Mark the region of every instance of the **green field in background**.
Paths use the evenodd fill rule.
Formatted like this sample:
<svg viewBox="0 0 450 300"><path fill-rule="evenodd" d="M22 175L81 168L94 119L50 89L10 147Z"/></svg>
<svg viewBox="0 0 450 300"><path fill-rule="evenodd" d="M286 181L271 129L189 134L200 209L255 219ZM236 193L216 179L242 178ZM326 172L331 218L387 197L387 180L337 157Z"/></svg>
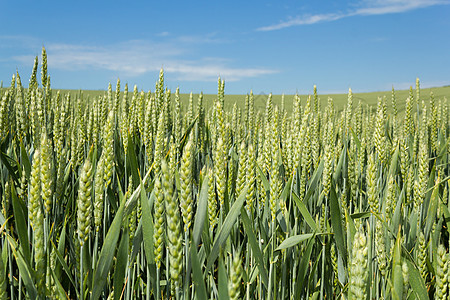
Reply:
<svg viewBox="0 0 450 300"><path fill-rule="evenodd" d="M389 110L391 103L391 98L392 90L387 91L383 91L363 93L353 93L353 105L357 105L360 100L363 106L376 106L378 97L387 97ZM435 99L439 104L439 100L450 99L450 86L443 87L421 88L421 98L428 103L430 97L430 93L433 92ZM319 97L321 101L321 107L324 108L327 104L329 98L333 99L335 107L339 110L344 108L347 102L348 94L321 94L319 86ZM72 97L77 97L81 94L90 98L99 97L106 94L106 90L62 90L54 89L53 92L59 91L63 94L70 93ZM225 90L225 109L231 109L235 103L241 110L244 106L246 95L226 94ZM405 101L409 94L409 90L395 90L397 105L399 113L403 113ZM256 110L264 111L267 99L269 94L254 94L255 106ZM217 98L217 94L204 94L204 107L208 110L213 102L213 100ZM294 95L284 95L285 101L285 109L290 111L292 107L292 102ZM186 107L189 100L189 94L180 94L183 107ZM277 95L273 94L273 100L274 104L280 106L281 104L282 95ZM302 94L300 96L302 105L306 102L308 95ZM193 94L194 104L194 108L196 105L199 94ZM129 97L132 97L132 87L129 90ZM173 97L175 91L172 91L172 99ZM414 88L413 95L416 96ZM115 88L113 85L113 94Z"/></svg>

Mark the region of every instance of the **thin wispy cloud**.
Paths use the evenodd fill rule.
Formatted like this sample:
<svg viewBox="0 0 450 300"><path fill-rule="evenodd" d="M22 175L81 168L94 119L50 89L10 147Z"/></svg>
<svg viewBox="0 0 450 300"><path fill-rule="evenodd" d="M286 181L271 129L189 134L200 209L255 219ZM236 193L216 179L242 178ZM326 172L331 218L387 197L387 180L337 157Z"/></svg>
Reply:
<svg viewBox="0 0 450 300"><path fill-rule="evenodd" d="M39 45L39 40L33 37L21 35L0 35L0 48L24 49L28 49L35 48L39 50L40 50Z"/></svg>
<svg viewBox="0 0 450 300"><path fill-rule="evenodd" d="M413 10L438 5L446 5L450 4L450 1L446 0L382 0L370 1L366 0L361 2L354 8L345 12L321 14L303 15L292 18L292 17L285 21L282 21L277 24L261 27L256 30L259 31L273 31L294 26L309 25L320 23L335 21L341 19L356 16L380 15L387 14L402 13Z"/></svg>
<svg viewBox="0 0 450 300"><path fill-rule="evenodd" d="M216 81L219 75L228 81L237 81L243 79L276 73L276 70L260 67L233 67L232 61L218 57L203 57L186 59L189 53L191 44L197 44L202 40L198 37L184 37L176 39L172 42L160 42L140 40L135 40L101 46L68 44L64 43L50 43L46 45L49 68L68 71L91 70L104 70L113 71L127 77L137 77L150 72L159 71L163 66L165 73L173 73L173 78L186 81ZM34 56L30 54L13 56L12 59L25 64L33 61ZM210 37L205 37L204 42L213 42Z"/></svg>
<svg viewBox="0 0 450 300"><path fill-rule="evenodd" d="M165 37L170 35L170 33L166 31L162 31L164 32L161 32L157 34L156 35L156 36L161 37Z"/></svg>
<svg viewBox="0 0 450 300"><path fill-rule="evenodd" d="M226 43L230 42L230 41L222 37L217 33L209 33L211 34L203 35L182 35L174 38L173 41L176 42L184 43L192 45L207 44L217 44Z"/></svg>

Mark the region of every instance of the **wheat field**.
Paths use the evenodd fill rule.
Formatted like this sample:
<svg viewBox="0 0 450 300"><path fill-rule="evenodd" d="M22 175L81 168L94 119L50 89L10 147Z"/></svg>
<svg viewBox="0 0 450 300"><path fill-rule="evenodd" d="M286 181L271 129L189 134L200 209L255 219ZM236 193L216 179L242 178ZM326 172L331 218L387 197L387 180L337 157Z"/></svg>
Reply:
<svg viewBox="0 0 450 300"><path fill-rule="evenodd" d="M268 95L262 108L255 107L255 96L249 92L238 105L225 96L225 82L218 78L218 95L205 99L201 93L181 102L180 92L166 89L162 69L154 90L146 92L117 83L96 96L52 90L47 65L47 55L43 47L40 63L37 57L26 89L19 73L14 74L10 87L0 90L0 170L1 212L0 299L404 299L448 299L449 230L449 106L446 97L421 92L419 79L409 92L398 95L393 88L389 97L379 97L376 105L371 106L354 97L350 89L344 106L337 108L332 97L320 98L315 87L311 96L285 96L274 103L274 96Z"/></svg>

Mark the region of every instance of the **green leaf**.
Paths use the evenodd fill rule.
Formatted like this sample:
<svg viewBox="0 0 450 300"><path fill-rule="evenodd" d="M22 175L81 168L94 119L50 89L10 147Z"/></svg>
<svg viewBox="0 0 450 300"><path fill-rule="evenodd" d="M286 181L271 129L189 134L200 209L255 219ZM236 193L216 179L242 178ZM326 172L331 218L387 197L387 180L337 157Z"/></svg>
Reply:
<svg viewBox="0 0 450 300"><path fill-rule="evenodd" d="M308 210L305 204L301 201L297 195L293 192L292 195L294 200L302 215L306 222L313 231L317 231L317 226L314 220Z"/></svg>
<svg viewBox="0 0 450 300"><path fill-rule="evenodd" d="M219 300L227 300L229 299L228 286L228 280L224 265L222 258L219 258L218 283L218 296Z"/></svg>
<svg viewBox="0 0 450 300"><path fill-rule="evenodd" d="M310 264L310 260L314 243L314 239L310 239L306 248L305 252L302 254L299 267L298 268L298 272L294 298L296 299L300 299L301 293L306 282L305 281L308 268Z"/></svg>
<svg viewBox="0 0 450 300"><path fill-rule="evenodd" d="M430 200L430 203L428 207L428 212L426 216L425 237L428 238L431 230L432 225L435 223L436 217L437 209L439 205L439 195L438 197L439 191L439 186L437 183L434 187Z"/></svg>
<svg viewBox="0 0 450 300"><path fill-rule="evenodd" d="M389 176L394 176L396 174L397 170L398 161L399 153L399 148L398 144L395 148L395 150L394 154L391 159L391 162L389 170Z"/></svg>
<svg viewBox="0 0 450 300"><path fill-rule="evenodd" d="M405 196L406 188L404 184L402 191L399 196L397 201L396 208L393 215L391 223L390 231L394 233L393 239L395 237L395 233L396 234L400 224L402 209L402 205L403 199Z"/></svg>
<svg viewBox="0 0 450 300"><path fill-rule="evenodd" d="M279 199L279 201L282 200L286 203L288 198L291 191L292 177L290 177L288 181L285 185Z"/></svg>
<svg viewBox="0 0 450 300"><path fill-rule="evenodd" d="M129 244L129 229L125 226L126 229L123 232L119 246L116 262L114 274L114 299L120 299L121 297L124 286L124 281L127 268L127 263Z"/></svg>
<svg viewBox="0 0 450 300"><path fill-rule="evenodd" d="M258 173L263 184L265 191L269 191L270 189L270 185L268 180L263 171L258 164L256 165Z"/></svg>
<svg viewBox="0 0 450 300"><path fill-rule="evenodd" d="M63 253L65 248L66 240L66 228L67 220L64 220L64 224L60 233L57 250L55 248L55 252ZM55 274L59 277L61 276L61 266L60 264L56 264ZM50 243L56 248L56 245L53 245L53 242L50 238Z"/></svg>
<svg viewBox="0 0 450 300"><path fill-rule="evenodd" d="M354 131L353 128L350 128L353 138L353 141L356 143L357 149L361 149L361 143L358 137Z"/></svg>
<svg viewBox="0 0 450 300"><path fill-rule="evenodd" d="M445 156L446 158L447 152L449 150L447 150L449 142L450 142L450 137L447 141L446 143L445 138L443 135L441 130L439 133L440 148L437 152L439 153L438 157L439 161L445 160L444 159Z"/></svg>
<svg viewBox="0 0 450 300"><path fill-rule="evenodd" d="M154 192L152 191L149 199L148 199L144 189L141 189L141 196L142 218L142 234L144 246L144 251L148 266L151 274L156 274L156 268L154 256L154 239L153 241L154 229L153 216L151 210L151 201L150 199L154 198ZM156 284L156 280L155 276L151 276L151 280L154 287Z"/></svg>
<svg viewBox="0 0 450 300"><path fill-rule="evenodd" d="M234 203L226 217L220 229L216 239L213 245L211 252L208 257L206 271L208 271L212 266L217 258L219 254L220 249L223 245L227 239L235 222L240 214L241 208L245 201L248 188L248 183L243 190L240 195Z"/></svg>
<svg viewBox="0 0 450 300"><path fill-rule="evenodd" d="M14 219L20 244L24 258L29 265L32 257L31 256L29 247L28 232L27 233L28 228L25 215L26 211L27 211L24 203L17 197L17 193L13 184L11 187L12 203L13 205Z"/></svg>
<svg viewBox="0 0 450 300"><path fill-rule="evenodd" d="M59 250L58 250L52 240L51 243L51 244L54 249L54 252L58 261L61 265L66 274L70 281L73 286L77 286L75 284L75 281L72 275L71 271L66 262L62 256ZM79 291L80 290L76 289L77 296L79 299Z"/></svg>
<svg viewBox="0 0 450 300"><path fill-rule="evenodd" d="M7 221L5 217L1 211L0 212L0 226L2 227L6 226L5 224Z"/></svg>
<svg viewBox="0 0 450 300"><path fill-rule="evenodd" d="M22 139L20 142L21 158L21 163L25 169L26 177L29 178L31 173L31 165L29 157L23 144L23 143Z"/></svg>
<svg viewBox="0 0 450 300"><path fill-rule="evenodd" d="M142 216L138 223L133 239L131 242L131 248L132 250L129 259L130 264L134 263L135 260L137 256L141 249L141 245L143 241L142 232L142 218L143 220Z"/></svg>
<svg viewBox="0 0 450 300"><path fill-rule="evenodd" d="M58 277L55 273L54 269L50 268L51 273L55 284L56 286L56 291L58 292L59 298L60 299L69 299L67 294L60 282L59 278Z"/></svg>
<svg viewBox="0 0 450 300"><path fill-rule="evenodd" d="M18 170L18 166L19 164L13 159L4 153L0 151L0 161L5 165L9 172L9 174L16 184L21 184L19 183Z"/></svg>
<svg viewBox="0 0 450 300"><path fill-rule="evenodd" d="M333 180L336 182L341 174L346 156L347 150L347 145L345 142L344 147L343 149L342 149L338 163L335 169L335 172L333 176Z"/></svg>
<svg viewBox="0 0 450 300"><path fill-rule="evenodd" d="M363 212L359 213L355 213L350 215L350 217L354 220L363 218L367 218L371 216L372 214L372 212Z"/></svg>
<svg viewBox="0 0 450 300"><path fill-rule="evenodd" d="M145 191L144 183L148 181L147 180L150 175L151 169L149 169L147 173L144 178L144 179L141 180L140 184L134 191L125 204L125 215L127 215L133 210L135 205L136 205L138 197L141 197L141 190L143 190ZM119 187L120 189L120 184Z"/></svg>
<svg viewBox="0 0 450 300"><path fill-rule="evenodd" d="M201 267L198 257L198 254L196 250L195 251L194 243L192 243L190 248L191 256L192 268L193 276L192 278L194 282L195 286L195 290L197 295L197 299L208 299L208 296L207 296L205 284Z"/></svg>
<svg viewBox="0 0 450 300"><path fill-rule="evenodd" d="M284 240L275 250L276 251L286 249L288 248L296 245L303 241L307 240L314 236L312 233L308 233L310 234L302 234L289 237Z"/></svg>
<svg viewBox="0 0 450 300"><path fill-rule="evenodd" d="M330 207L331 223L335 234L335 238L337 249L344 261L345 265L347 257L344 238L344 231L343 233L341 214L340 208L336 193L334 188L334 184L332 181L330 192Z"/></svg>
<svg viewBox="0 0 450 300"><path fill-rule="evenodd" d="M18 268L19 268L19 272L26 288L29 298L33 299L37 299L38 293L35 285L32 279L34 277L34 273L29 263L27 263L22 254L15 249L17 249L17 245L13 238L8 234L7 237L9 244L10 242L11 249L16 260Z"/></svg>
<svg viewBox="0 0 450 300"><path fill-rule="evenodd" d="M139 167L137 161L135 150L135 145L133 141L133 137L132 136L131 137L129 131L127 134L128 144L127 159L130 165L131 169L131 173L133 177L134 182L136 182L139 177L140 179L139 171Z"/></svg>
<svg viewBox="0 0 450 300"><path fill-rule="evenodd" d="M393 263L392 268L393 266L392 274L392 278L391 280L393 284L392 289L392 294L395 298L402 299L403 297L403 276L401 260L401 230L398 230L397 240L396 241L394 246L393 255Z"/></svg>
<svg viewBox="0 0 450 300"><path fill-rule="evenodd" d="M320 160L319 166L318 166L311 179L309 185L308 189L303 200L303 202L307 202L312 195L318 190L318 187L319 181L322 177L323 170L324 164L323 160Z"/></svg>
<svg viewBox="0 0 450 300"><path fill-rule="evenodd" d="M119 208L114 218L106 236L104 243L102 247L96 267L94 271L94 279L92 283L92 299L96 300L100 297L107 280L109 272L111 268L118 239L120 234L120 230L124 213L124 205L122 204Z"/></svg>
<svg viewBox="0 0 450 300"><path fill-rule="evenodd" d="M448 233L450 234L450 213L448 207L441 202L440 207L440 208L444 215L444 221L446 222L447 226L446 225Z"/></svg>
<svg viewBox="0 0 450 300"><path fill-rule="evenodd" d="M347 244L347 253L351 253L352 249L352 243L357 230L353 219L348 215L347 211L345 211L345 216L347 227L347 234L346 238ZM342 278L341 282L345 281ZM338 257L342 257L341 255Z"/></svg>
<svg viewBox="0 0 450 300"><path fill-rule="evenodd" d="M3 270L1 270L3 273L3 274L7 274L7 270L8 264L6 262L8 261L9 253L10 253L9 249L9 245L8 243L4 243L2 248L1 259L3 263L2 266L3 266Z"/></svg>
<svg viewBox="0 0 450 300"><path fill-rule="evenodd" d="M424 281L417 268L410 260L406 260L408 267L409 281L410 285L417 296L417 299L424 300L425 300L429 299L426 287Z"/></svg>
<svg viewBox="0 0 450 300"><path fill-rule="evenodd" d="M198 119L198 114L196 117L187 128L185 132L180 140L180 142L178 146L179 153L182 153L182 149L183 150L186 143L189 135L196 122Z"/></svg>
<svg viewBox="0 0 450 300"><path fill-rule="evenodd" d="M251 222L245 210L245 208L241 208L241 219L245 229L245 234L247 235L249 243L251 248L259 270L263 284L267 287L269 282L268 275L261 250L257 241L256 236L251 225Z"/></svg>
<svg viewBox="0 0 450 300"><path fill-rule="evenodd" d="M207 213L208 197L208 176L209 175L205 174L200 192L198 198L197 207L192 234L193 238L194 246L197 246L200 240L201 235L203 230L203 227L205 223Z"/></svg>

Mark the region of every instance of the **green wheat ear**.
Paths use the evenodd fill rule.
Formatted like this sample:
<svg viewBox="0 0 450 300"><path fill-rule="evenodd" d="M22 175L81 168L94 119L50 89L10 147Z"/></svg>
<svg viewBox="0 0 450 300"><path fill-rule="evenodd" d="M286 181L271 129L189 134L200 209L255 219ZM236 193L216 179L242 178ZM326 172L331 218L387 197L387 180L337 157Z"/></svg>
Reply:
<svg viewBox="0 0 450 300"><path fill-rule="evenodd" d="M46 269L45 267L46 263L45 250L44 243L45 245L44 226L44 214L41 203L41 171L40 173L41 165L41 154L39 150L36 150L33 156L33 163L31 173L28 206L29 219L34 232L34 245L35 249L34 258L37 276L37 286L39 293L43 294L45 289L45 275Z"/></svg>
<svg viewBox="0 0 450 300"><path fill-rule="evenodd" d="M352 253L350 271L350 275L349 290L352 295L352 299L366 299L366 281L368 276L367 261L368 252L367 243L367 239L364 233L358 231L354 237Z"/></svg>
<svg viewBox="0 0 450 300"><path fill-rule="evenodd" d="M104 178L105 190L110 184L112 179L114 166L114 112L110 110L106 121L104 134L103 141L103 146L104 160Z"/></svg>
<svg viewBox="0 0 450 300"><path fill-rule="evenodd" d="M104 209L104 183L105 161L105 157L106 156L102 155L99 160L97 164L94 180L94 219L94 224L97 232L98 232L103 220L102 221Z"/></svg>
<svg viewBox="0 0 450 300"><path fill-rule="evenodd" d="M165 211L164 194L160 176L157 176L155 181L154 190L155 197L154 208L154 252L155 262L158 269L161 267L161 262L163 254L164 247L165 233L165 226L166 222L165 217Z"/></svg>
<svg viewBox="0 0 450 300"><path fill-rule="evenodd" d="M381 221L377 219L376 223L375 240L375 245L377 257L378 267L382 276L386 276L387 262L386 251L385 236L384 229Z"/></svg>
<svg viewBox="0 0 450 300"><path fill-rule="evenodd" d="M340 285L338 275L338 264L337 260L338 260L336 252L336 248L335 244L332 244L330 249L331 261L332 264L334 281L333 280L334 289L337 289L339 286Z"/></svg>
<svg viewBox="0 0 450 300"><path fill-rule="evenodd" d="M228 285L228 291L230 299L241 299L240 296L241 283L242 271L242 261L239 252L235 252L232 261L229 274L230 279Z"/></svg>
<svg viewBox="0 0 450 300"><path fill-rule="evenodd" d="M245 143L244 141L240 144L239 153L240 151L239 157L236 186L236 196L240 195L242 190L243 190L246 183L246 179L247 155L247 148Z"/></svg>
<svg viewBox="0 0 450 300"><path fill-rule="evenodd" d="M377 186L376 178L377 172L377 166L375 165L375 161L374 154L370 155L369 155L368 159L367 172L367 191L368 201L369 207L372 212L377 213L379 212L379 202Z"/></svg>
<svg viewBox="0 0 450 300"><path fill-rule="evenodd" d="M9 91L6 91L2 97L0 99L0 138L2 139L6 138L6 136L9 130L9 113L10 99L10 95Z"/></svg>
<svg viewBox="0 0 450 300"><path fill-rule="evenodd" d="M192 133L190 138L185 147L181 160L180 174L181 184L180 204L184 226L184 231L189 232L193 215L193 192L192 190L193 178L192 174L193 170L194 146Z"/></svg>
<svg viewBox="0 0 450 300"><path fill-rule="evenodd" d="M448 254L445 249L445 247L440 243L437 250L436 271L436 284L435 299L446 299L447 297L448 274Z"/></svg>
<svg viewBox="0 0 450 300"><path fill-rule="evenodd" d="M225 196L227 185L226 171L227 169L227 158L226 147L223 138L220 136L217 142L217 147L214 166L216 179L217 193L218 199L220 206L221 211L224 206L225 200Z"/></svg>
<svg viewBox="0 0 450 300"><path fill-rule="evenodd" d="M45 209L47 214L51 212L52 208L53 201L54 179L53 154L53 147L51 139L47 135L47 134L44 128L41 134L41 156L40 160L41 174L41 182L42 186L41 190L41 194Z"/></svg>
<svg viewBox="0 0 450 300"><path fill-rule="evenodd" d="M34 152L32 163L32 167L31 171L29 188L30 188L28 200L28 215L32 229L36 226L37 218L37 214L41 207L40 203L41 199L41 178L40 169L41 171L40 163L41 157L39 149Z"/></svg>
<svg viewBox="0 0 450 300"><path fill-rule="evenodd" d="M215 186L215 177L212 168L208 168L208 216L210 227L210 232L212 233L216 224L217 224L217 204Z"/></svg>
<svg viewBox="0 0 450 300"><path fill-rule="evenodd" d="M256 180L256 152L251 142L248 146L248 154L246 162L247 162L246 169L246 183L248 183L248 188L246 198L246 206L248 213L252 214L253 210L254 204L256 197L256 191L257 187L256 185L257 181Z"/></svg>
<svg viewBox="0 0 450 300"><path fill-rule="evenodd" d="M84 162L81 170L79 180L79 189L78 193L77 206L78 210L77 212L78 234L79 241L81 246L87 241L91 229L92 207L92 195L91 197L92 186L93 168L89 158Z"/></svg>
<svg viewBox="0 0 450 300"><path fill-rule="evenodd" d="M167 238L169 250L169 259L170 267L169 265L171 283L175 291L172 290L173 293L178 293L178 290L181 286L181 272L183 267L182 256L183 256L182 249L182 243L183 239L181 234L180 223L180 214L178 208L178 198L173 188L173 178L164 159L161 164L161 170L162 182L164 193L164 197L166 205Z"/></svg>

